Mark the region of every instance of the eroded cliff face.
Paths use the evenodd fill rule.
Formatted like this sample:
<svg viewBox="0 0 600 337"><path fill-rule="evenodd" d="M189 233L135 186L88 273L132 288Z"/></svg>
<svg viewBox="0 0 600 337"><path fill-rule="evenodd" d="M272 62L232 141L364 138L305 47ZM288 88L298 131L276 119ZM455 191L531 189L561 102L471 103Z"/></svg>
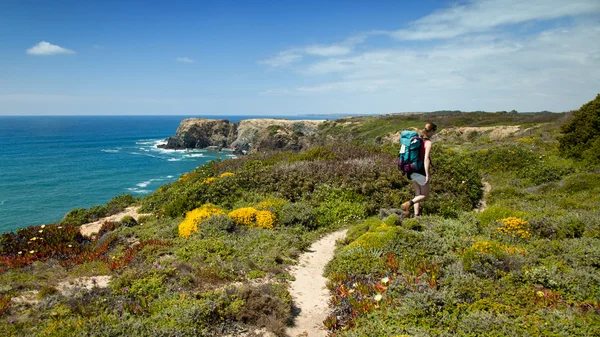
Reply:
<svg viewBox="0 0 600 337"><path fill-rule="evenodd" d="M205 148L211 146L226 147L232 142L229 138L234 126L227 120L214 120L208 119L190 118L182 121L179 126L174 136L168 138L167 143L163 148L174 149L199 148Z"/></svg>
<svg viewBox="0 0 600 337"><path fill-rule="evenodd" d="M167 144L162 147L172 149L201 148L213 147L221 149L225 148L244 153L250 152L274 150L292 150L299 151L308 147L312 136L318 132L318 127L323 121L304 120L298 121L265 118L244 120L237 123L232 123L227 120L219 120L191 118L181 122L174 136L168 138Z"/></svg>

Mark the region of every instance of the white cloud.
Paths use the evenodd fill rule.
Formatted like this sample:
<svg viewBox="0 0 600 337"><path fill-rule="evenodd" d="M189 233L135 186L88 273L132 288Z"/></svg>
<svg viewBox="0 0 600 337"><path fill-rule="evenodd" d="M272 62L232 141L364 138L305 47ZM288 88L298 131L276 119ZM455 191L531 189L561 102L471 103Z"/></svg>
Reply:
<svg viewBox="0 0 600 337"><path fill-rule="evenodd" d="M188 63L192 63L196 62L194 60L187 57L177 57L176 60L177 62Z"/></svg>
<svg viewBox="0 0 600 337"><path fill-rule="evenodd" d="M321 56L337 56L349 54L351 52L351 48L344 46L339 46L335 45L327 46L314 45L305 48L305 53L307 54Z"/></svg>
<svg viewBox="0 0 600 337"><path fill-rule="evenodd" d="M347 39L343 44L335 45L312 45L300 48L293 48L280 52L274 57L258 62L258 63L267 65L274 68L282 68L301 61L307 56L329 57L336 56L341 56L349 54L352 52L352 45L365 40L367 35L362 35Z"/></svg>
<svg viewBox="0 0 600 337"><path fill-rule="evenodd" d="M276 68L285 67L291 64L299 61L302 59L302 55L294 51L289 50L287 51L282 51L276 56L269 59L258 62L261 64L264 64Z"/></svg>
<svg viewBox="0 0 600 337"><path fill-rule="evenodd" d="M30 55L44 55L67 54L74 54L75 52L69 49L64 48L57 45L54 45L46 41L42 41L27 50L26 53Z"/></svg>
<svg viewBox="0 0 600 337"><path fill-rule="evenodd" d="M432 13L410 24L408 29L400 29L390 33L392 37L401 40L418 40L445 39L471 33L485 32L503 25L517 24L535 20L547 20L600 12L600 0L529 0L525 1L519 0L489 0L475 1L471 0L462 5L459 5Z"/></svg>
<svg viewBox="0 0 600 337"><path fill-rule="evenodd" d="M486 110L490 111L516 109L520 111L538 111L542 110L561 111L578 108L581 104L593 98L597 92L600 81L600 45L589 43L600 37L600 22L583 21L575 25L555 27L533 35L521 36L502 33L467 35L431 44L408 47L404 46L369 50L362 53L340 57L331 57L305 65L294 74L302 76L300 86L281 89L274 88L261 92L266 95L289 95L294 96L319 95L324 98L331 94L349 95L347 104L363 104L357 101L359 96L377 97L379 107L388 110L370 112L413 111L429 111L439 109Z"/></svg>

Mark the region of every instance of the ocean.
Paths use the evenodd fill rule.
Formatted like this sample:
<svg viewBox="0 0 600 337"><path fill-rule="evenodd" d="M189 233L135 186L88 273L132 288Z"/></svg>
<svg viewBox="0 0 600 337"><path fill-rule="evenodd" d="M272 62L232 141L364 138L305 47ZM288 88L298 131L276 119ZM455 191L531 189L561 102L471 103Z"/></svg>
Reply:
<svg viewBox="0 0 600 337"><path fill-rule="evenodd" d="M0 233L32 225L48 224L60 221L67 212L75 208L86 208L105 203L119 194L147 195L162 185L177 180L181 174L188 172L212 160L233 157L231 153L202 150L175 151L157 148L158 144L174 134L179 124L186 116L32 116L28 117L0 116ZM227 119L233 122L262 116L192 116L206 118ZM316 119L318 117L286 116L285 119Z"/></svg>

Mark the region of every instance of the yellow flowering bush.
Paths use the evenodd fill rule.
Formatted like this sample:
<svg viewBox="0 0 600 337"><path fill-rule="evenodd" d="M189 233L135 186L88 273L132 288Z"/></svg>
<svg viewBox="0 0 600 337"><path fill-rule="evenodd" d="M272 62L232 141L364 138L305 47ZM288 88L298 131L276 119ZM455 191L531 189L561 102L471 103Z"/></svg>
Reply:
<svg viewBox="0 0 600 337"><path fill-rule="evenodd" d="M217 178L215 177L210 177L203 180L204 185L205 184L209 184L217 180Z"/></svg>
<svg viewBox="0 0 600 337"><path fill-rule="evenodd" d="M521 254L525 254L524 250L518 247L506 246L494 241L477 241L470 247L463 252L462 260L465 270L470 271L474 269L474 265L478 264L479 266L477 272L488 276L497 272L496 268L498 266L495 261L504 261L514 255Z"/></svg>
<svg viewBox="0 0 600 337"><path fill-rule="evenodd" d="M285 200L281 199L269 199L257 204L256 208L265 210L272 209L279 210L286 202Z"/></svg>
<svg viewBox="0 0 600 337"><path fill-rule="evenodd" d="M272 212L265 210L258 210L253 207L247 207L241 208L231 211L228 216L233 219L236 223L244 225L250 228L254 228L273 229L275 221L275 216Z"/></svg>
<svg viewBox="0 0 600 337"><path fill-rule="evenodd" d="M181 176L180 177L178 181L184 181L188 179L189 177L189 173L186 173Z"/></svg>
<svg viewBox="0 0 600 337"><path fill-rule="evenodd" d="M229 177L234 176L235 176L235 174L231 172L225 172L221 174L220 177L221 178Z"/></svg>
<svg viewBox="0 0 600 337"><path fill-rule="evenodd" d="M257 210L256 215L256 225L258 228L269 229L273 229L274 227L275 219L275 215L271 212L267 210Z"/></svg>
<svg viewBox="0 0 600 337"><path fill-rule="evenodd" d="M526 252L522 248L510 246L503 245L497 242L493 241L476 241L471 247L466 250L472 252L483 254L490 254L495 255L499 254L503 252L510 255L519 254L523 254Z"/></svg>
<svg viewBox="0 0 600 337"><path fill-rule="evenodd" d="M243 208L240 208L232 211L228 213L228 216L233 219L236 223L244 225L248 227L251 227L255 219L256 211L256 209L252 207L247 207Z"/></svg>
<svg viewBox="0 0 600 337"><path fill-rule="evenodd" d="M531 237L529 222L521 218L511 217L501 219L496 221L502 224L502 226L497 228L498 232L504 233L512 238L520 238L525 239Z"/></svg>
<svg viewBox="0 0 600 337"><path fill-rule="evenodd" d="M190 236L194 233L198 232L198 225L204 221L212 216L225 214L225 212L219 208L211 204L206 204L201 207L186 213L186 216L183 222L180 223L178 228L179 236L184 238Z"/></svg>

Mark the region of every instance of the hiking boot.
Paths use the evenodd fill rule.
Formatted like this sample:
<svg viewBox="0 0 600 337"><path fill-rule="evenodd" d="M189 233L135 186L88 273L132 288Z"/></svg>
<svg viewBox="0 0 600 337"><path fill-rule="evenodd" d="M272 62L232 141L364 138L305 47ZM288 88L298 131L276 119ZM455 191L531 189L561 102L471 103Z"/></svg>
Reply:
<svg viewBox="0 0 600 337"><path fill-rule="evenodd" d="M412 205L410 201L407 201L401 205L401 209L403 210L402 216L406 218L410 217L410 208Z"/></svg>

